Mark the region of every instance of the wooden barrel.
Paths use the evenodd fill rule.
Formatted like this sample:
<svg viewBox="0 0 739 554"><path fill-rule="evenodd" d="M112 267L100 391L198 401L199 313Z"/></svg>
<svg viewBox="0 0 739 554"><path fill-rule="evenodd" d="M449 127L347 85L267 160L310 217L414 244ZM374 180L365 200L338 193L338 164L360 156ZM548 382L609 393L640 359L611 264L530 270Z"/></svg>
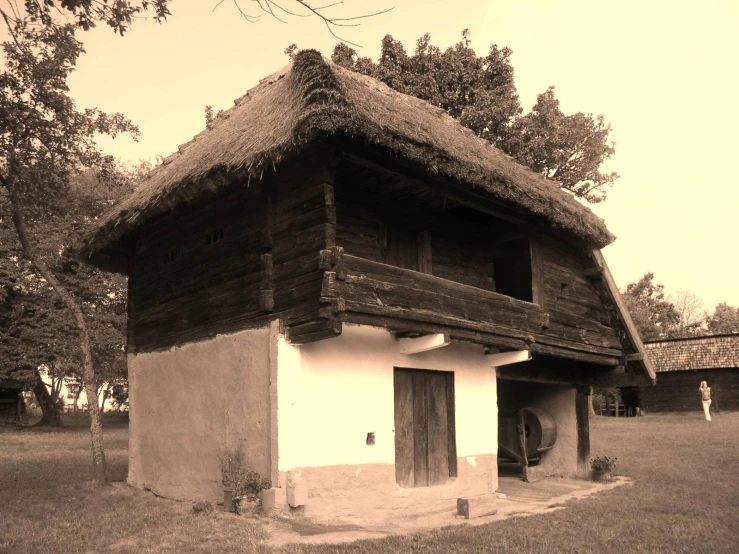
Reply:
<svg viewBox="0 0 739 554"><path fill-rule="evenodd" d="M556 442L557 432L556 422L550 413L540 408L528 407L523 409L523 413L526 436L526 449L527 455L544 452L551 449Z"/></svg>

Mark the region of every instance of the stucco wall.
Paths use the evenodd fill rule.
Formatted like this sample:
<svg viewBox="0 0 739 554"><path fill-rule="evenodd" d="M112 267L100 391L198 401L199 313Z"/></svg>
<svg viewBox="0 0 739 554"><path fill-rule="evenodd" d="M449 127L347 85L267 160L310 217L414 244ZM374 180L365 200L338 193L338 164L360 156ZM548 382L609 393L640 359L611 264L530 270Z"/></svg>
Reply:
<svg viewBox="0 0 739 554"><path fill-rule="evenodd" d="M575 406L575 388L565 386L523 382L502 379L498 381L499 393L499 404L501 410L518 409L524 407L535 407L544 409L551 414L557 425L557 437L554 447L543 456L542 463L547 475L577 475L577 426Z"/></svg>
<svg viewBox="0 0 739 554"><path fill-rule="evenodd" d="M447 371L454 372L456 435L459 478L450 487L450 497L460 492L453 487L472 487L477 494L497 490L497 405L495 369L486 362L483 347L454 341L448 346L416 355L400 355L398 343L387 330L364 326L344 325L342 336L297 347L280 342L278 360L279 468L281 472L299 472L305 479L314 510L320 505L336 505L343 493L330 492L351 490L354 503L371 503L383 498L387 507L388 493L397 499L408 495L395 484L394 400L393 368L397 367ZM370 446L365 443L369 432L375 433L375 444Z"/></svg>
<svg viewBox="0 0 739 554"><path fill-rule="evenodd" d="M150 489L161 495L178 499L222 498L220 455L224 448L241 448L254 469L264 476L270 476L270 328L244 331L162 352L133 354L128 357L130 396L129 468L128 482L133 486Z"/></svg>

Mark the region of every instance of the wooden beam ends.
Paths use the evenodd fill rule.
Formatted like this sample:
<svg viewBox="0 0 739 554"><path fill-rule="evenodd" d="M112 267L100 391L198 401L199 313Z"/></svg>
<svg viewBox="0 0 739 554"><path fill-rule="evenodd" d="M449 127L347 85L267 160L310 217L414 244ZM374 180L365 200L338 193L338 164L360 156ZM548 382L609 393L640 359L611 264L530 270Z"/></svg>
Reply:
<svg viewBox="0 0 739 554"><path fill-rule="evenodd" d="M498 367L527 361L531 360L531 354L529 350L521 350L519 351L513 351L493 353L486 354L486 359L491 366Z"/></svg>
<svg viewBox="0 0 739 554"><path fill-rule="evenodd" d="M449 345L451 340L448 333L438 333L434 334L411 338L401 338L397 339L400 347L400 353L407 355L417 354L440 348Z"/></svg>

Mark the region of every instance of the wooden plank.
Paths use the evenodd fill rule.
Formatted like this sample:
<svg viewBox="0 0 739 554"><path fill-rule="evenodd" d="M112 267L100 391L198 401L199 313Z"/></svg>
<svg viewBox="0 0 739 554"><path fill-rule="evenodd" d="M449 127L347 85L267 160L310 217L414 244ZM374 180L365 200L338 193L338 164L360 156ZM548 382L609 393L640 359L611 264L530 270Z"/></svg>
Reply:
<svg viewBox="0 0 739 554"><path fill-rule="evenodd" d="M577 436L577 449L578 473L582 476L589 474L590 454L589 417L589 399L590 391L588 387L587 392L579 389L576 393L576 414Z"/></svg>
<svg viewBox="0 0 739 554"><path fill-rule="evenodd" d="M431 232L428 230L424 230L418 233L417 242L418 240L418 272L429 274L433 274Z"/></svg>
<svg viewBox="0 0 739 554"><path fill-rule="evenodd" d="M597 267L603 272L603 279L608 295L615 304L617 308L619 317L625 329L627 337L633 346L635 351L644 355L644 359L638 364L652 381L656 381L656 373L643 344L641 338L621 297L620 293L600 250L595 249L591 251L591 256Z"/></svg>
<svg viewBox="0 0 739 554"><path fill-rule="evenodd" d="M415 171L410 166L397 158L391 158L368 154L367 152L357 153L350 152L351 148L343 148L342 155L347 159L357 164L371 169L379 173L392 176L403 182L407 182L417 188L440 196L447 197L452 201L492 215L515 224L527 224L530 216L525 215L522 211L499 204L483 193L476 192L470 187L452 183L443 179L435 178L427 173ZM417 177L412 176L416 173Z"/></svg>
<svg viewBox="0 0 739 554"><path fill-rule="evenodd" d="M448 451L448 468L450 477L458 477L457 460L456 437L456 414L455 399L454 372L446 372L446 379L447 423Z"/></svg>
<svg viewBox="0 0 739 554"><path fill-rule="evenodd" d="M301 324L288 327L288 338L293 342L298 340L303 335L311 335L318 332L325 332L329 334L338 335L341 331L341 322L332 318L333 319L319 319Z"/></svg>
<svg viewBox="0 0 739 554"><path fill-rule="evenodd" d="M339 315L343 322L386 328L392 332L403 333L418 333L422 334L449 333L451 339L458 340L496 347L515 349L525 349L528 344L520 340L512 339L508 337L467 329L454 327L449 325L426 322L360 312L346 312Z"/></svg>
<svg viewBox="0 0 739 554"><path fill-rule="evenodd" d="M387 282L391 282L395 279L399 279L398 283L412 281L417 285L428 286L430 290L440 286L450 291L473 298L482 298L498 302L502 305L516 306L523 310L531 310L543 313L541 309L529 302L523 301L490 291L458 283L435 276L417 272L410 274L406 269L359 258L345 254L345 262L347 271L354 271L356 275L377 275Z"/></svg>
<svg viewBox="0 0 739 554"><path fill-rule="evenodd" d="M414 469L414 448L413 399L412 376L411 370L394 368L394 392L395 444L395 466L396 482L403 487L413 486L415 482Z"/></svg>
<svg viewBox="0 0 739 554"><path fill-rule="evenodd" d="M529 242L530 246L531 267L532 277L532 301L543 309L546 309L545 278L542 255L541 252L542 247L536 237L531 237Z"/></svg>
<svg viewBox="0 0 739 554"><path fill-rule="evenodd" d="M412 372L413 402L414 440L414 486L429 486L428 447L428 402L425 372L417 370Z"/></svg>
<svg viewBox="0 0 739 554"><path fill-rule="evenodd" d="M387 264L397 267L415 271L419 271L419 251L418 246L417 233L401 226L395 225L386 225L387 239Z"/></svg>
<svg viewBox="0 0 739 554"><path fill-rule="evenodd" d="M546 367L539 363L536 359L531 362L523 363L510 366L506 366L496 369L497 379L552 384L558 384L571 386L584 382L586 375L580 368L573 364L572 368L554 368Z"/></svg>
<svg viewBox="0 0 739 554"><path fill-rule="evenodd" d="M264 253L261 258L261 280L260 285L259 308L264 311L273 312L275 304L274 299L274 270L272 254L270 253Z"/></svg>
<svg viewBox="0 0 739 554"><path fill-rule="evenodd" d="M427 407L428 475L428 485L437 485L446 482L449 478L449 448L446 379L445 373L436 371L425 371Z"/></svg>
<svg viewBox="0 0 739 554"><path fill-rule="evenodd" d="M610 366L616 367L619 363L619 357L606 356L597 354L587 353L539 343L534 343L529 346L532 353L570 359L597 365Z"/></svg>

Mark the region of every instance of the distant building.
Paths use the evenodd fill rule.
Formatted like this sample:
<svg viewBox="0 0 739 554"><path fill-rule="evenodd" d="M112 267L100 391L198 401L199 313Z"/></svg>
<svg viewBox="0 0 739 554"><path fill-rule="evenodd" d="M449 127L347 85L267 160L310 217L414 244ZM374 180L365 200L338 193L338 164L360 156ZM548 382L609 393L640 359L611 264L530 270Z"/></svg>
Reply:
<svg viewBox="0 0 739 554"><path fill-rule="evenodd" d="M653 387L639 387L639 401L645 412L680 411L702 411L698 388L701 381L707 381L712 391L712 410L739 410L739 334L724 335L666 340L644 343L657 374L657 385Z"/></svg>
<svg viewBox="0 0 739 554"><path fill-rule="evenodd" d="M25 415L25 407L22 396L22 385L17 382L9 380L0 380L0 424L9 423L18 423L22 420L22 416Z"/></svg>

